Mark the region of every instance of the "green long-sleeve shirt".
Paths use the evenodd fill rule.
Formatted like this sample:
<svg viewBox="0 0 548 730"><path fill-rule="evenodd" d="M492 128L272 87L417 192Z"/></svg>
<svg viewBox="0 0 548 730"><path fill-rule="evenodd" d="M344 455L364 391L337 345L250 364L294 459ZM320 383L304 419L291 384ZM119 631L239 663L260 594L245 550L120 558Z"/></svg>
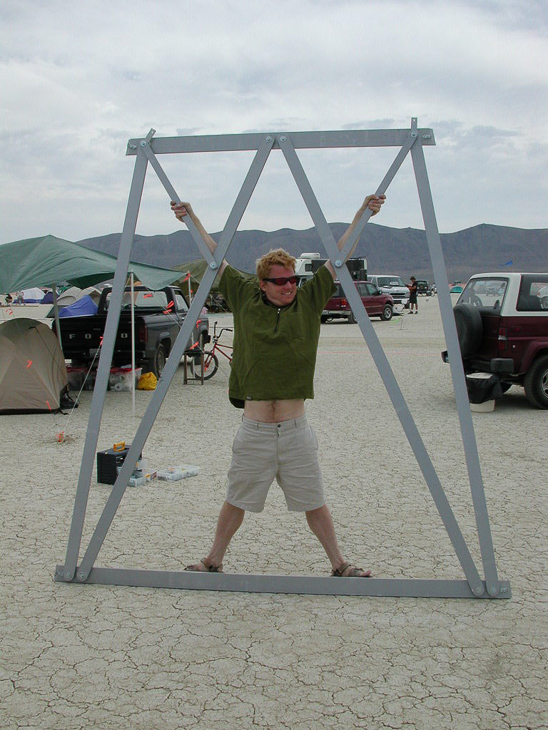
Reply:
<svg viewBox="0 0 548 730"><path fill-rule="evenodd" d="M227 265L222 275L219 288L234 315L234 350L229 385L230 401L303 399L314 398L313 382L322 311L335 290L331 274L325 266L320 267L313 278L297 289L295 300L285 307L278 307L265 301L257 279L248 279L233 268Z"/></svg>

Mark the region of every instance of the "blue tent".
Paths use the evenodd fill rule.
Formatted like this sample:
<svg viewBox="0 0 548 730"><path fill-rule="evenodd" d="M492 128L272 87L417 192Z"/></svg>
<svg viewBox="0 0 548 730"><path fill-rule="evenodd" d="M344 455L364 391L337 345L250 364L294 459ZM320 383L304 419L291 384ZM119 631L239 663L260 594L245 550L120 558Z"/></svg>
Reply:
<svg viewBox="0 0 548 730"><path fill-rule="evenodd" d="M89 295L85 295L74 303L59 310L59 318L78 316L91 316L97 313L98 307Z"/></svg>

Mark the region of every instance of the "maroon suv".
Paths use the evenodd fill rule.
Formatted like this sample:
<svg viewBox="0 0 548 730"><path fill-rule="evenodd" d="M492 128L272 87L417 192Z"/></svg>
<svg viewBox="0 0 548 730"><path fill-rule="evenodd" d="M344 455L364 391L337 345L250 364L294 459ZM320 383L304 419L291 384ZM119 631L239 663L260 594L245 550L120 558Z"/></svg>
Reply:
<svg viewBox="0 0 548 730"><path fill-rule="evenodd" d="M383 320L391 320L393 315L394 301L392 296L383 293L371 282L363 281L354 282L369 317L379 317ZM355 323L356 320L340 283L335 281L337 291L328 302L322 314L321 321L327 322L333 319L347 319L349 323Z"/></svg>
<svg viewBox="0 0 548 730"><path fill-rule="evenodd" d="M548 273L507 273L475 274L467 283L453 310L455 318L465 373L492 373L504 393L514 384L523 387L527 398L531 404L540 409L548 409ZM442 355L447 362L447 352Z"/></svg>

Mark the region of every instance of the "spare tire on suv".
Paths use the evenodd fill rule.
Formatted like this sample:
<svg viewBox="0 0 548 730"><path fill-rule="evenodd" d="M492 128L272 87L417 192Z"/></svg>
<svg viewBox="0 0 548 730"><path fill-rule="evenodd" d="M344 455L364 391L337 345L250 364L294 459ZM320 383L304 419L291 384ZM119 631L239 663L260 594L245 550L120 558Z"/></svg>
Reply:
<svg viewBox="0 0 548 730"><path fill-rule="evenodd" d="M462 303L455 306L453 310L458 336L462 357L466 358L475 354L479 348L482 342L483 326L480 312L477 307L470 304Z"/></svg>

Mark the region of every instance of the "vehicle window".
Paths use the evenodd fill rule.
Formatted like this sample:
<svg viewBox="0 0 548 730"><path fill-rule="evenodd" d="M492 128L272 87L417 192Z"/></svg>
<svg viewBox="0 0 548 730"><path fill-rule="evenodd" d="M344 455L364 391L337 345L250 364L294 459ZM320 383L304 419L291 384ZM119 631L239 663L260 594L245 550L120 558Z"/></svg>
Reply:
<svg viewBox="0 0 548 730"><path fill-rule="evenodd" d="M473 279L468 282L458 300L458 303L467 303L478 307L496 309L500 309L506 292L508 282L507 279L494 277L487 277L480 279Z"/></svg>
<svg viewBox="0 0 548 730"><path fill-rule="evenodd" d="M363 286L365 286L367 295L374 295L377 290L377 288L371 283L367 283Z"/></svg>
<svg viewBox="0 0 548 730"><path fill-rule="evenodd" d="M188 308L186 302L181 294L175 294L175 298L177 306L178 311L188 311Z"/></svg>
<svg viewBox="0 0 548 730"><path fill-rule="evenodd" d="M367 296L368 293L366 285L362 283L359 283L356 285L361 298L362 297Z"/></svg>
<svg viewBox="0 0 548 730"><path fill-rule="evenodd" d="M161 291L155 292L139 290L133 292L133 302L136 310L166 309L168 304L166 292ZM123 293L122 304L122 309L131 309L131 292L128 291ZM105 308L108 309L110 303L112 291L106 295Z"/></svg>
<svg viewBox="0 0 548 730"><path fill-rule="evenodd" d="M397 286L404 287L406 286L401 277L395 276L383 276L377 278L377 285L379 288L384 287L393 287Z"/></svg>
<svg viewBox="0 0 548 730"><path fill-rule="evenodd" d="M165 292L141 291L137 293L135 300L135 305L137 309L158 309L160 308L165 309L168 305L167 296Z"/></svg>
<svg viewBox="0 0 548 730"><path fill-rule="evenodd" d="M475 307L482 307L490 309L500 309L508 284L508 280L495 277L487 277L484 279L471 279L465 287L458 300L458 304L471 304Z"/></svg>
<svg viewBox="0 0 548 730"><path fill-rule="evenodd" d="M548 310L548 274L534 274L530 275L524 275L522 278L516 309L519 311L531 311Z"/></svg>

